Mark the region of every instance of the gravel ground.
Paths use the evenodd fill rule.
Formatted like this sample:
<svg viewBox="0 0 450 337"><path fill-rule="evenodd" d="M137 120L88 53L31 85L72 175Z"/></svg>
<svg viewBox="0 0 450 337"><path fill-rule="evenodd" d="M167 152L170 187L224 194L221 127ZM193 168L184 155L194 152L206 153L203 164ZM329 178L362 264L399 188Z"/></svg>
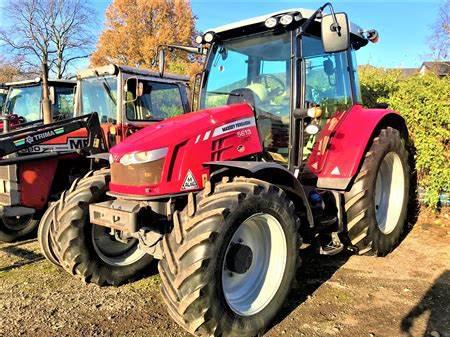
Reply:
<svg viewBox="0 0 450 337"><path fill-rule="evenodd" d="M282 312L265 337L287 336L324 337L333 336L356 337L363 336L450 337L450 221L448 216L436 217L422 214L414 228L396 251L385 258L362 257L346 255L331 257L306 256L296 284ZM140 337L159 336L189 336L168 317L159 294L160 280L154 265L145 278L124 286L100 288L94 285L85 285L43 259L36 240L10 244L0 244L0 337L24 336L44 337L111 336L117 337L134 336Z"/></svg>

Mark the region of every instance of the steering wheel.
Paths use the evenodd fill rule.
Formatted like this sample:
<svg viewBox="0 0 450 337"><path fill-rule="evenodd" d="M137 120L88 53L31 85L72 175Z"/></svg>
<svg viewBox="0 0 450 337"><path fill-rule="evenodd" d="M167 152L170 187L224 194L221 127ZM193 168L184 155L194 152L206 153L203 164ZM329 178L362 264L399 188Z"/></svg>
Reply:
<svg viewBox="0 0 450 337"><path fill-rule="evenodd" d="M271 88L269 95L268 93L269 98L275 97L286 90L286 86L284 82L279 78L276 76L272 74L261 74L260 77L261 81L264 81L266 88L270 88L269 87L268 79L271 79L276 82L280 85L278 88Z"/></svg>

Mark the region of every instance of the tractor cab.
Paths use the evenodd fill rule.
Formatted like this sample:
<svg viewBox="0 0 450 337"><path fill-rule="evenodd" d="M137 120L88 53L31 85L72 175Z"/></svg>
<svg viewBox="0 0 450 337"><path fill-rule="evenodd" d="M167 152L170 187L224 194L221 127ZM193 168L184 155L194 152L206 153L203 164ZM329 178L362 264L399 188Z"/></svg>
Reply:
<svg viewBox="0 0 450 337"><path fill-rule="evenodd" d="M80 115L96 111L110 145L116 144L132 133L152 123L190 111L188 88L189 77L180 75L166 74L162 78L155 72L131 67L110 65L84 70L78 73L78 88L76 96L76 112Z"/></svg>
<svg viewBox="0 0 450 337"><path fill-rule="evenodd" d="M308 158L317 139L316 135L333 116L361 102L355 51L368 43L362 29L353 24L349 24L344 14L343 20L348 30L348 43L335 52L326 52L322 35L321 24L314 19L299 35L299 30L307 19L312 16L313 11L302 9L291 9L208 30L198 39L209 51L202 81L200 104L201 108L208 108L240 102L247 102L255 109L259 131L267 159L272 160L290 168L301 166L302 161ZM298 122L296 111L315 107L314 114L304 119L301 126ZM301 128L304 137L298 137Z"/></svg>
<svg viewBox="0 0 450 337"><path fill-rule="evenodd" d="M37 79L6 83L5 85L9 88L3 107L3 114L9 114L12 126L16 118L20 123L37 122L43 119L42 96L42 78L35 78ZM76 81L51 79L48 82L49 86L52 116L56 120L60 120L73 117L74 107L74 94Z"/></svg>

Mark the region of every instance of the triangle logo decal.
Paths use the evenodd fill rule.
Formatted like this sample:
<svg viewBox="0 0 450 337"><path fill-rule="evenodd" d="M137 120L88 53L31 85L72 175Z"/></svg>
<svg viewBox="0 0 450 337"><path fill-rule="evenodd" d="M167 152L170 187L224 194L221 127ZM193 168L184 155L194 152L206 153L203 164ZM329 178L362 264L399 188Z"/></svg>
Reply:
<svg viewBox="0 0 450 337"><path fill-rule="evenodd" d="M341 174L339 168L336 166L331 172L332 175L339 175Z"/></svg>
<svg viewBox="0 0 450 337"><path fill-rule="evenodd" d="M192 170L188 170L188 171L185 178L181 188L181 190L185 190L198 189L199 187L197 182L194 176L191 171Z"/></svg>

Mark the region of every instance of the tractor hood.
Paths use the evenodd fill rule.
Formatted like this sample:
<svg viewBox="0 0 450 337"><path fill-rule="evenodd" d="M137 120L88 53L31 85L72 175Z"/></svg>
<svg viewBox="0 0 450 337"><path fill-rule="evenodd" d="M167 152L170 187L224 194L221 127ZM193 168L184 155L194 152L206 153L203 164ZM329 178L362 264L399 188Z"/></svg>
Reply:
<svg viewBox="0 0 450 337"><path fill-rule="evenodd" d="M208 131L214 132L215 127L226 124L237 119L254 116L253 110L248 104L244 103L207 109L178 116L153 124L143 129L128 137L126 140L111 148L110 151L116 161L126 153L146 151L169 147L183 142L193 137Z"/></svg>
<svg viewBox="0 0 450 337"><path fill-rule="evenodd" d="M203 110L171 118L149 126L139 131L111 149L111 172L110 193L145 196L170 195L203 188L209 174L208 162L214 161L235 160L262 152L261 142L258 133L254 111L248 104L236 104Z"/></svg>

